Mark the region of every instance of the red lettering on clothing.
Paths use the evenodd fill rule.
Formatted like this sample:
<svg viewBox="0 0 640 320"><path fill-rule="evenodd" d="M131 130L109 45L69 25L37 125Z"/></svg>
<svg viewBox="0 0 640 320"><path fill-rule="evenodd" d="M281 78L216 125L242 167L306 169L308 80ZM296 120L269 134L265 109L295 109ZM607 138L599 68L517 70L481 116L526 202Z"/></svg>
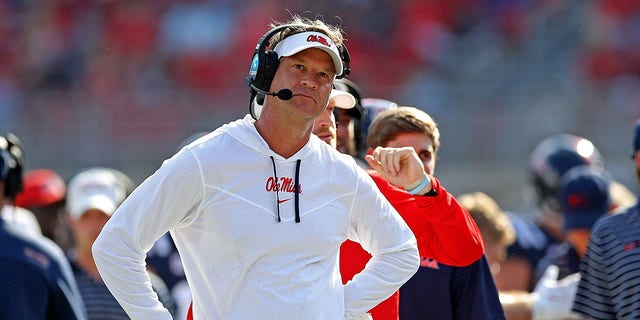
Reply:
<svg viewBox="0 0 640 320"><path fill-rule="evenodd" d="M627 243L624 245L624 249L625 251L629 251L640 246L640 240L635 240L637 241L634 241Z"/></svg>
<svg viewBox="0 0 640 320"><path fill-rule="evenodd" d="M421 259L420 266L429 268L434 269L439 269L439 265L437 260L432 258L422 257Z"/></svg>
<svg viewBox="0 0 640 320"><path fill-rule="evenodd" d="M325 46L330 47L331 47L327 39L323 37L315 35L309 35L306 40L308 42L317 42Z"/></svg>
<svg viewBox="0 0 640 320"><path fill-rule="evenodd" d="M45 255L29 247L25 247L24 246L23 251L24 256L29 258L34 261L35 261L41 265L41 267L48 268L50 264L50 262L49 258Z"/></svg>
<svg viewBox="0 0 640 320"><path fill-rule="evenodd" d="M266 182L266 186L265 187L267 192L274 192L278 191L279 187L276 180L272 177L269 177Z"/></svg>
<svg viewBox="0 0 640 320"><path fill-rule="evenodd" d="M278 182L274 177L269 177L266 182L265 186L266 192L276 192L295 193L295 185L292 178L280 177ZM302 195L302 188L300 184L298 187L298 193Z"/></svg>

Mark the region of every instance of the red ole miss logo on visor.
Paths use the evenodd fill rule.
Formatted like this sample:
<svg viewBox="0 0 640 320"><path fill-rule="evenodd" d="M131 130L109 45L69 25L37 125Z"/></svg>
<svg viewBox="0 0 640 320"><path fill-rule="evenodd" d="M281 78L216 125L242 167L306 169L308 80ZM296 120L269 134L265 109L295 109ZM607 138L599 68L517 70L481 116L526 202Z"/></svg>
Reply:
<svg viewBox="0 0 640 320"><path fill-rule="evenodd" d="M317 42L325 46L330 47L332 47L331 46L327 40L326 38L320 36L314 35L309 35L306 40L308 42Z"/></svg>

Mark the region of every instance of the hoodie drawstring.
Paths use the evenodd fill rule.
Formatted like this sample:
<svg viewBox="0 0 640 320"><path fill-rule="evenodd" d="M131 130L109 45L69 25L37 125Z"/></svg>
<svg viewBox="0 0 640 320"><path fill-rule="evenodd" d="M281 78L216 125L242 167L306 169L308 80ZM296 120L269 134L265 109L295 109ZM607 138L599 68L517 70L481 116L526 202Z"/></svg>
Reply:
<svg viewBox="0 0 640 320"><path fill-rule="evenodd" d="M280 222L281 222L280 212L280 208L279 204L280 204L279 194L278 179L276 169L275 161L273 156L270 156L272 163L274 174L274 179L276 183L276 187L277 213L277 221Z"/></svg>
<svg viewBox="0 0 640 320"><path fill-rule="evenodd" d="M295 222L298 223L300 222L299 203L299 172L301 163L301 159L298 159L296 163L296 168L294 182L295 212Z"/></svg>
<svg viewBox="0 0 640 320"><path fill-rule="evenodd" d="M300 224L301 219L300 219L299 196L300 191L299 182L299 174L301 163L301 159L296 160L296 167L294 181L294 191L295 213L295 222ZM280 187L278 184L278 180L275 161L274 157L270 156L273 168L274 173L274 177L276 184L277 217L277 221L281 222L280 210L280 206L279 191Z"/></svg>

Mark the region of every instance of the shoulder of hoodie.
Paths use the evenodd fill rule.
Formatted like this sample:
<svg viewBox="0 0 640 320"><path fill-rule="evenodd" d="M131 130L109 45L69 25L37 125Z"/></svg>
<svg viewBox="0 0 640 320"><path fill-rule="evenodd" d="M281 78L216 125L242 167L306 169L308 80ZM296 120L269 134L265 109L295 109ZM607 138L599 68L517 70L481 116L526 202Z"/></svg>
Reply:
<svg viewBox="0 0 640 320"><path fill-rule="evenodd" d="M189 149L193 151L204 144L212 143L215 139L215 138L228 133L233 130L246 125L245 118L241 119L238 119L223 125L208 133L200 135L192 141L188 142L183 142L177 152L181 151L183 149Z"/></svg>

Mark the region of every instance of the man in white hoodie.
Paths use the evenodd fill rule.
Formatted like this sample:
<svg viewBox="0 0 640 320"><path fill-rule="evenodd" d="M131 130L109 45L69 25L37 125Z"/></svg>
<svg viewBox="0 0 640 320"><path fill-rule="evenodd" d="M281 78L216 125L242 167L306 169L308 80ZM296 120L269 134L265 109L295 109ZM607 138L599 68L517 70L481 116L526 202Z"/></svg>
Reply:
<svg viewBox="0 0 640 320"><path fill-rule="evenodd" d="M193 319L359 319L365 317L365 312L389 296L416 272L419 262L415 237L403 220L379 191L371 179L350 156L341 154L312 134L314 119L326 109L334 78L349 74L349 56L343 44L341 29L318 20L310 20L296 16L286 24L275 26L258 41L247 82L251 89L250 115L221 127L188 145L166 161L127 198L109 220L93 246L94 257L103 280L132 319L171 319L169 312L164 309L151 289L149 278L144 265L145 254L166 231L170 232L180 253L193 297ZM340 244L348 239L359 242L373 257L365 270L344 286L341 280L338 261Z"/></svg>

